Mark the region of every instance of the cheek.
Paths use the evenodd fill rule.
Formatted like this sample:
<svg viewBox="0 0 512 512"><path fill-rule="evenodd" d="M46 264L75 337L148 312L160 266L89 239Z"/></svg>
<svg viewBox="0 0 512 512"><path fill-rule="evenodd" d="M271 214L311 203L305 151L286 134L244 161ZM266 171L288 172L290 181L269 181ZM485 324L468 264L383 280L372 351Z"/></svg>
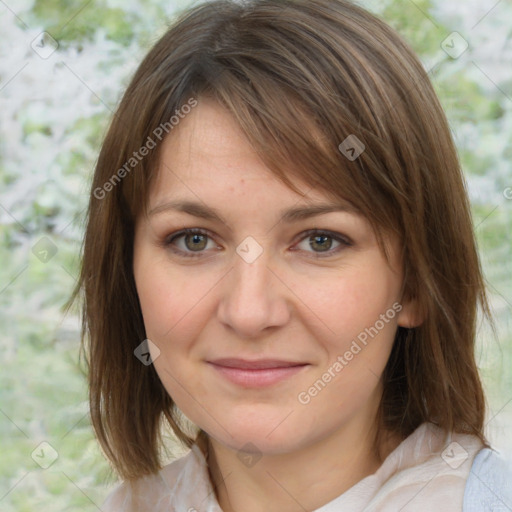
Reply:
<svg viewBox="0 0 512 512"><path fill-rule="evenodd" d="M194 284L195 279L187 279L183 273L170 273L168 264L153 261L149 265L141 260L133 268L147 337L157 346L160 351L153 364L163 385L176 404L194 420L196 416L194 409L190 407L190 392L197 394L200 384L190 366L183 363L189 358L193 343L203 326L203 320L209 315L205 310L207 300L200 301L206 290L201 289L202 295Z"/></svg>
<svg viewBox="0 0 512 512"><path fill-rule="evenodd" d="M214 305L215 287L221 277L214 269L199 271L196 267L173 269L166 260L153 258L149 264L142 261L135 268L135 278L147 337L159 348L159 355L154 361L155 368L164 386L180 408L188 408L187 402L191 396L184 390L183 386L201 396L203 392L198 392L202 387L195 368L198 357L197 350L201 348L197 341L215 314Z"/></svg>
<svg viewBox="0 0 512 512"><path fill-rule="evenodd" d="M384 264L379 265L372 261L358 268L354 267L339 273L337 278L323 281L324 286L311 287L306 304L321 320L318 324L322 326L320 331L312 331L317 343L321 344L325 354L313 376L302 390L311 396L316 408L337 408L340 412L349 413L370 399L377 391L382 373L392 348L397 327L396 318L397 313L393 306L397 301L400 283L393 272ZM322 396L317 398L315 392Z"/></svg>
<svg viewBox="0 0 512 512"><path fill-rule="evenodd" d="M367 267L349 269L336 275L327 276L320 281L305 280L306 286L296 290L297 296L304 297L303 303L317 318L322 330L333 345L342 347L365 329L375 324L397 300L399 284L391 273L384 268L365 266ZM386 325L383 332L392 330L392 325Z"/></svg>
<svg viewBox="0 0 512 512"><path fill-rule="evenodd" d="M137 290L147 335L151 339L160 346L159 342L166 331L172 328L179 318L179 302L173 299L175 296L169 293L166 282L156 277L158 273L144 270L136 275Z"/></svg>
<svg viewBox="0 0 512 512"><path fill-rule="evenodd" d="M137 289L147 335L151 340L152 336L159 345L175 332L187 325L188 318L192 315L197 319L197 315L201 313L201 298L205 295L205 290L194 285L196 280L192 278L188 279L184 273L169 272L169 265L164 261L153 261L145 264L142 258L135 266L134 270Z"/></svg>

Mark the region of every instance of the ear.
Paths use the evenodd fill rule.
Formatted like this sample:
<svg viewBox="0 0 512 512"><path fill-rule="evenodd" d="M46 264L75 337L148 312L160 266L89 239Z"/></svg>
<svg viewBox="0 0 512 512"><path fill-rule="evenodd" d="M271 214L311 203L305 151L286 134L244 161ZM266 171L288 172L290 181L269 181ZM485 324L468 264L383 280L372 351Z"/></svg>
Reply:
<svg viewBox="0 0 512 512"><path fill-rule="evenodd" d="M426 312L425 308L420 305L419 300L415 298L411 298L407 300L404 300L401 304L402 308L397 316L397 322L400 327L408 328L412 328L417 327L423 323L426 317Z"/></svg>

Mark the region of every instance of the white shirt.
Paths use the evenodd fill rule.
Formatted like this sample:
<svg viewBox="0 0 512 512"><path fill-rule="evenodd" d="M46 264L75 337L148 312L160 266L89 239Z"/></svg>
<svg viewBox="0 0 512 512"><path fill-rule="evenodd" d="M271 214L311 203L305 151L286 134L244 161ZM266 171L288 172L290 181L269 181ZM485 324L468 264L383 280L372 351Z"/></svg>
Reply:
<svg viewBox="0 0 512 512"><path fill-rule="evenodd" d="M335 499L318 508L314 512L449 512L462 511L465 487L474 458L483 446L480 440L475 436L452 433L448 434L431 423L424 423L391 452L376 472L364 478ZM110 494L102 507L103 512L222 512L210 481L206 459L198 446L194 445L187 454L164 467L157 474L141 478L130 485L126 482L120 485Z"/></svg>

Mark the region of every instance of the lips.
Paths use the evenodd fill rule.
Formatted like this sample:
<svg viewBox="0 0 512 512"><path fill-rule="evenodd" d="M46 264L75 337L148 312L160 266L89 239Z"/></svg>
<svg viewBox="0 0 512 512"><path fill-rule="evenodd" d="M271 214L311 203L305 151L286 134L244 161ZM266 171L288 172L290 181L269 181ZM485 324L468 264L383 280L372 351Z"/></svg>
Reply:
<svg viewBox="0 0 512 512"><path fill-rule="evenodd" d="M213 367L217 374L231 383L243 388L259 388L273 385L286 380L304 370L310 364L301 362L270 359L250 360L231 358L215 359L207 362Z"/></svg>
<svg viewBox="0 0 512 512"><path fill-rule="evenodd" d="M280 368L286 368L305 365L306 363L287 361L272 359L252 360L254 361L234 358L227 358L221 359L210 361L214 365L230 368L253 370L258 370Z"/></svg>

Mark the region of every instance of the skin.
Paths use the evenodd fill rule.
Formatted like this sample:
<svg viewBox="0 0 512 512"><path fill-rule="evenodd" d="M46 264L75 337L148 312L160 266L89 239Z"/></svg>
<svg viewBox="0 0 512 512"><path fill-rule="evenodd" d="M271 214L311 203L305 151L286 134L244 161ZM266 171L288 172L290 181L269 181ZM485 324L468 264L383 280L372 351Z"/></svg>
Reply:
<svg viewBox="0 0 512 512"><path fill-rule="evenodd" d="M376 414L382 391L381 376L389 356L397 326L417 326L415 303L401 303L402 271L396 240L387 240L392 259L387 263L368 222L355 211L332 212L293 222L279 221L281 209L333 201L324 192L303 186L304 196L297 195L271 174L243 136L232 117L216 103L203 99L163 143L159 173L150 194L148 211L160 210L137 218L134 249L134 274L148 338L161 350L153 362L164 387L185 415L209 434L209 468L220 506L225 512L288 511L313 510L335 498L363 478L377 470L381 462L372 449ZM230 382L206 361L223 357L282 359L309 363L296 374L266 388L247 388ZM397 302L403 307L356 356L306 405L297 400L300 393L308 390L349 347L358 334L374 324ZM196 201L218 210L223 221L205 219L161 206L178 198ZM250 235L264 251L249 264L235 250ZM329 230L350 241L350 246L331 238L315 244L317 235L303 235L307 229ZM195 240L182 236L167 244L171 236L185 228L202 228L209 235ZM400 441L392 435L382 450L387 455ZM256 456L254 464L245 464L239 454Z"/></svg>

